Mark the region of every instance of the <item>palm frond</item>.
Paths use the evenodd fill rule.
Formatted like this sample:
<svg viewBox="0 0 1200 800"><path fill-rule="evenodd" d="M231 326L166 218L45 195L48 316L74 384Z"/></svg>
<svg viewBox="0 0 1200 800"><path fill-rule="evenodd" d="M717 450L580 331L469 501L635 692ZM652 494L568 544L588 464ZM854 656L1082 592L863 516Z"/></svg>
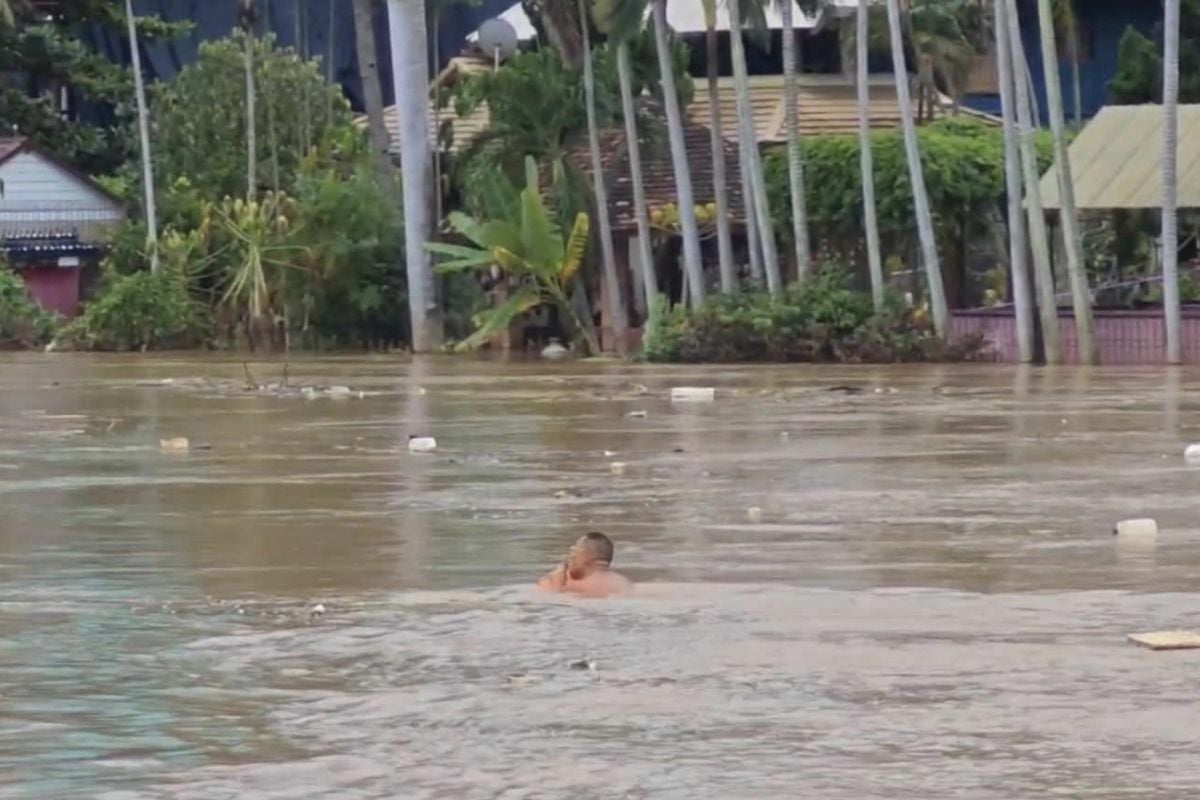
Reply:
<svg viewBox="0 0 1200 800"><path fill-rule="evenodd" d="M561 234L550 216L540 193L536 163L532 157L526 159L526 185L522 192L521 242L525 260L536 268L543 269L548 265L557 266L562 259L562 250L563 246Z"/></svg>
<svg viewBox="0 0 1200 800"><path fill-rule="evenodd" d="M589 238L589 217L585 214L580 212L577 216L565 249L565 255L559 273L559 282L565 288L581 267L587 250Z"/></svg>

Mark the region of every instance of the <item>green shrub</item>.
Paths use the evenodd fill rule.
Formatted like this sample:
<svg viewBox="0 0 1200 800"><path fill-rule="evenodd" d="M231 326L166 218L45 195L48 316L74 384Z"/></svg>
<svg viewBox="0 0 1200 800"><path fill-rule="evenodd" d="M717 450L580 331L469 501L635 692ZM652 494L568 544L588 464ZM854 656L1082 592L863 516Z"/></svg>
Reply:
<svg viewBox="0 0 1200 800"><path fill-rule="evenodd" d="M870 296L850 289L845 272L826 268L802 285L791 286L779 298L757 289L713 297L694 312L678 307L666 313L661 300L653 308L642 351L646 360L657 362L893 362L969 360L982 350L982 342L974 340L947 344L934 335L919 311L911 311L893 299L882 314L875 314Z"/></svg>
<svg viewBox="0 0 1200 800"><path fill-rule="evenodd" d="M56 326L56 317L39 306L28 296L24 280L0 259L0 348L24 348L42 346L52 339Z"/></svg>
<svg viewBox="0 0 1200 800"><path fill-rule="evenodd" d="M124 275L108 274L102 292L85 307L83 314L62 332L61 340L64 345L84 349L107 350L144 350L195 346L204 343L211 335L211 320L204 308L190 297L186 282L173 270L165 269L157 273L145 271Z"/></svg>

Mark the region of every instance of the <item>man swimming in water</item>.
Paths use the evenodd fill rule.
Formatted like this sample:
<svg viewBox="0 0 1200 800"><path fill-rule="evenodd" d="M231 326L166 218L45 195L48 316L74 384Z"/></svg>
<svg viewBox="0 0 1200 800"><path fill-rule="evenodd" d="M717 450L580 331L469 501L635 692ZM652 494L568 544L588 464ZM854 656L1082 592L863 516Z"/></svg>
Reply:
<svg viewBox="0 0 1200 800"><path fill-rule="evenodd" d="M628 594L633 587L631 582L611 569L614 547L608 536L598 532L590 532L579 538L572 547L564 564L541 578L537 584L540 589L597 598Z"/></svg>

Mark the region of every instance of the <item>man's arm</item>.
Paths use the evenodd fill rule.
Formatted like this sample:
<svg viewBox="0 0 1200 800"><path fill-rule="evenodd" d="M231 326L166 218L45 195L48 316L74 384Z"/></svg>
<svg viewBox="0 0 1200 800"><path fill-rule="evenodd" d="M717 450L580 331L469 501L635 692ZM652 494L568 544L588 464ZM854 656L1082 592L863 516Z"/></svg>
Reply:
<svg viewBox="0 0 1200 800"><path fill-rule="evenodd" d="M565 564L560 566L540 578L537 583L539 589L551 591L562 591L566 586L568 577Z"/></svg>

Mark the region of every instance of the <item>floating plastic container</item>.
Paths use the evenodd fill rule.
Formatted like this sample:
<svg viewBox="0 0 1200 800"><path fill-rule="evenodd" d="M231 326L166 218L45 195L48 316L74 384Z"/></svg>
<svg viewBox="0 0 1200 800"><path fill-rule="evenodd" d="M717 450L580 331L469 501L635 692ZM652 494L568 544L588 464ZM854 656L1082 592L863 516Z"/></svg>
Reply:
<svg viewBox="0 0 1200 800"><path fill-rule="evenodd" d="M1126 539L1140 539L1144 540L1157 538L1158 532L1158 526L1155 519L1134 519L1117 522L1114 532L1118 537Z"/></svg>
<svg viewBox="0 0 1200 800"><path fill-rule="evenodd" d="M172 453L187 453L190 449L190 441L185 437L175 437L177 438L161 439L159 443L161 451Z"/></svg>
<svg viewBox="0 0 1200 800"><path fill-rule="evenodd" d="M715 399L715 388L711 387L674 387L671 391L670 398L672 403L696 403L713 402Z"/></svg>

